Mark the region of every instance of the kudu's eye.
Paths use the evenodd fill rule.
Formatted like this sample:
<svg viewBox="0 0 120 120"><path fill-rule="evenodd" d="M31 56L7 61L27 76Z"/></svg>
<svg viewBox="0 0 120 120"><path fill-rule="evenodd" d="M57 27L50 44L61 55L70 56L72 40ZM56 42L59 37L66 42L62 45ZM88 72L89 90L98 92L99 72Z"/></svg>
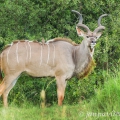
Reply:
<svg viewBox="0 0 120 120"><path fill-rule="evenodd" d="M89 36L87 36L85 37L89 38Z"/></svg>

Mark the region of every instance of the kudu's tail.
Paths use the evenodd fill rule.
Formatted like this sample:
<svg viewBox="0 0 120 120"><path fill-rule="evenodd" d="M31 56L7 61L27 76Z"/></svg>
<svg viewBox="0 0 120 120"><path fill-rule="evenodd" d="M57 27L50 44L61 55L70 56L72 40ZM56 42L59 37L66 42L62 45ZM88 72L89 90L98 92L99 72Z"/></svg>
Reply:
<svg viewBox="0 0 120 120"><path fill-rule="evenodd" d="M1 83L3 78L2 77L2 73L0 69L0 83Z"/></svg>
<svg viewBox="0 0 120 120"><path fill-rule="evenodd" d="M2 65L1 60L1 53L0 56L0 84L3 78L2 76L2 72L1 67L2 69L1 63ZM3 49L4 45L5 45L4 40L0 40L0 51Z"/></svg>
<svg viewBox="0 0 120 120"><path fill-rule="evenodd" d="M0 98L3 93L3 87L2 76L1 63L0 61Z"/></svg>

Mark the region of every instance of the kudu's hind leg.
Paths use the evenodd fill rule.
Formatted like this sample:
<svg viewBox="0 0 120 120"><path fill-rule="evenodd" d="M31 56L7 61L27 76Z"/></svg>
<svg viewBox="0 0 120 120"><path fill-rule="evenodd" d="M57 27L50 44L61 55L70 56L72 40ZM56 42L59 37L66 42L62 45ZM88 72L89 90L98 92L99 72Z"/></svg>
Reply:
<svg viewBox="0 0 120 120"><path fill-rule="evenodd" d="M7 98L10 91L14 86L16 82L19 75L14 75L16 76L10 75L12 76L8 75L10 76L5 76L5 79L4 77L3 81L0 86L0 95L4 94L3 95L3 102L5 107L9 106L8 105Z"/></svg>
<svg viewBox="0 0 120 120"><path fill-rule="evenodd" d="M58 105L61 106L64 99L65 90L66 86L66 82L68 81L65 81L64 77L56 77L57 83L57 91L58 101Z"/></svg>
<svg viewBox="0 0 120 120"><path fill-rule="evenodd" d="M16 83L18 79L17 77L15 80L14 78L14 80L10 85L4 92L3 94L3 98L4 106L7 107L8 105L8 99L7 98L10 91L14 86Z"/></svg>

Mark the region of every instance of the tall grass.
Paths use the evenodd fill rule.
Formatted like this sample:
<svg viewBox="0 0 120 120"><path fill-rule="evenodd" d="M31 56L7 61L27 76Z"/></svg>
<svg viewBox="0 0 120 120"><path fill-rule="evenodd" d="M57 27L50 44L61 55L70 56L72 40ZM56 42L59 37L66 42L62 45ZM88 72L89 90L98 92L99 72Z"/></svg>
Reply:
<svg viewBox="0 0 120 120"><path fill-rule="evenodd" d="M29 103L24 103L21 107L17 107L13 105L15 104L11 104L8 109L2 108L1 106L0 111L0 120L119 120L120 118L120 71L117 76L116 74L114 77L111 77L111 76L107 78L105 84L104 82L104 86L98 89L95 89L96 93L95 96L90 99L89 102L84 100L80 103L76 105L64 105L61 107L59 107L56 105L49 107L42 108L37 106L33 106L33 105Z"/></svg>
<svg viewBox="0 0 120 120"><path fill-rule="evenodd" d="M86 102L84 105L83 110L83 116L80 117L88 119L92 120L95 119L103 120L101 119L110 120L119 120L120 118L120 71L115 77L109 76L103 87L96 90L96 95L91 99L89 103Z"/></svg>

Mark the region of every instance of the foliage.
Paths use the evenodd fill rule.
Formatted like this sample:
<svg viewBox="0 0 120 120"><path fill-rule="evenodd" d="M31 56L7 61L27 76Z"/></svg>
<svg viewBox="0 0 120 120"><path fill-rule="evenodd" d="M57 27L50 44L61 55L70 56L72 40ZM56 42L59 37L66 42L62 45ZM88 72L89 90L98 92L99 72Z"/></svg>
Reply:
<svg viewBox="0 0 120 120"><path fill-rule="evenodd" d="M81 38L78 38L75 30L75 26L78 21L77 16L71 12L72 9L80 11L83 15L84 19L84 23L89 26L92 31L97 27L97 20L100 15L106 13L110 15L102 20L102 23L106 28L102 36L99 40L95 49L95 53L94 57L96 61L97 65L94 72L87 78L83 80L78 81L76 78L72 78L68 83L66 90L65 103L73 103L80 102L85 99L89 99L92 95L96 94L94 89L99 87L99 86L103 85L107 78L107 74L115 74L114 68L119 68L120 64L120 41L119 37L120 33L120 23L119 25L120 18L120 14L119 10L120 6L120 2L117 0L94 0L90 1L86 0L82 1L83 0L57 0L59 1L54 0L50 1L46 0L5 0L1 0L0 3L0 44L4 43L7 44L11 43L15 39L27 39L34 40L36 39L40 41L44 38L46 40L56 37L66 37L70 38L77 43L81 43ZM30 101L34 104L40 103L39 94L42 89L46 89L46 98L47 96L46 102L51 104L57 101L56 88L56 84L54 80L51 84L50 82L54 78L37 78L37 79L26 76L27 75L22 75L17 84L11 92L9 100L14 102L19 105L26 100L26 99Z"/></svg>

